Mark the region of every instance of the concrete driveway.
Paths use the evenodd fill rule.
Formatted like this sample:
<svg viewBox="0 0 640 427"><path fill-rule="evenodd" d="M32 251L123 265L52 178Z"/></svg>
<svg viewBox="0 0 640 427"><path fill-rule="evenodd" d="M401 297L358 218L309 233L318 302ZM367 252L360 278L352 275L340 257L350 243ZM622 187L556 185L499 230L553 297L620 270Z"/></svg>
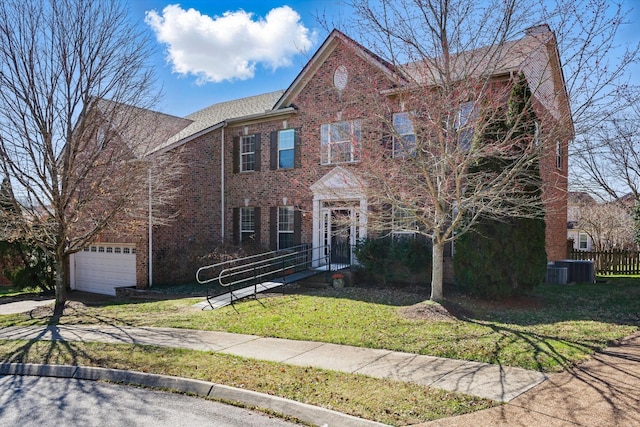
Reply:
<svg viewBox="0 0 640 427"><path fill-rule="evenodd" d="M48 298L44 299L37 297L27 299L14 301L8 300L10 302L5 302L0 299L0 315L7 315L12 314L25 313L30 311L38 307L47 305L51 305L55 303L55 299Z"/></svg>

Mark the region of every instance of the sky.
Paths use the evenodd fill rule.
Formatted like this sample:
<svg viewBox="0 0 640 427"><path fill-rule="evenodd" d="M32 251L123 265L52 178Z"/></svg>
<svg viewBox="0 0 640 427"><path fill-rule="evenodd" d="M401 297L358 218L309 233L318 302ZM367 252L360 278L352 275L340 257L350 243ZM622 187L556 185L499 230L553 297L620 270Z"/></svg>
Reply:
<svg viewBox="0 0 640 427"><path fill-rule="evenodd" d="M138 24L140 29L153 41L156 53L152 59L164 97L156 108L160 111L181 117L218 102L250 96L287 88L329 33L318 21L318 16L326 16L330 22L340 22L349 12L340 0L264 0L258 1L236 0L131 0L132 17ZM625 7L634 9L629 17L631 23L622 27L620 42L640 40L640 0L622 0Z"/></svg>
<svg viewBox="0 0 640 427"><path fill-rule="evenodd" d="M152 59L164 97L156 108L160 111L177 116L184 116L218 102L250 96L287 88L329 33L318 22L317 17L325 14L335 18L342 12L338 0L308 0L288 2L284 0L240 1L218 0L132 0L132 17L155 44L156 53Z"/></svg>

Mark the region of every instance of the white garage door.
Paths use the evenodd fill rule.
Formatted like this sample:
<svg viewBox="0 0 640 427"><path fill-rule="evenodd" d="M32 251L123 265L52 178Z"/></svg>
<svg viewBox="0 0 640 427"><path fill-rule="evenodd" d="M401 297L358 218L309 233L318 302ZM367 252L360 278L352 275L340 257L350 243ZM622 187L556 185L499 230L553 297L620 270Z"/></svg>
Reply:
<svg viewBox="0 0 640 427"><path fill-rule="evenodd" d="M115 295L115 287L136 286L136 262L135 245L123 244L112 244L102 243L88 247L74 255L73 266L72 289L102 294Z"/></svg>

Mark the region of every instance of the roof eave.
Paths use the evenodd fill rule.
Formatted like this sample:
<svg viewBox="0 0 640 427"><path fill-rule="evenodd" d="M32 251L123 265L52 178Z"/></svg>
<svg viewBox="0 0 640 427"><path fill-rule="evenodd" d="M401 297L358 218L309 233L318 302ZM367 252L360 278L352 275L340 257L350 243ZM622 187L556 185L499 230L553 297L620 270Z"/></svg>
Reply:
<svg viewBox="0 0 640 427"><path fill-rule="evenodd" d="M290 107L280 108L281 109L268 110L263 113L257 113L240 117L225 120L226 125L242 123L247 122L260 121L265 119L269 119L281 116L294 114L297 113L297 109L292 106L288 106Z"/></svg>
<svg viewBox="0 0 640 427"><path fill-rule="evenodd" d="M152 152L147 155L154 156L163 154L200 137L206 134L232 124L236 124L273 118L297 113L297 109L293 107L288 107L278 110L269 110L263 113L258 113L230 119L220 122L201 130L195 133Z"/></svg>

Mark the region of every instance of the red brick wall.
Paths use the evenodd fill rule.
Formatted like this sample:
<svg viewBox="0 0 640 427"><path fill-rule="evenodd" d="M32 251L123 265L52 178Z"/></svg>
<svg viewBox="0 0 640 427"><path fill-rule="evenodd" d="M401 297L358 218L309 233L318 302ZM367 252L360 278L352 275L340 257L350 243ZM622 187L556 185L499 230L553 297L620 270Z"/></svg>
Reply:
<svg viewBox="0 0 640 427"><path fill-rule="evenodd" d="M221 130L216 130L187 143L183 156L188 171L181 183L182 188L181 197L175 208L176 219L169 226L158 226L153 228L153 284L180 283L195 281L196 270L208 262L202 258L213 251L221 242L221 235L220 152Z"/></svg>
<svg viewBox="0 0 640 427"><path fill-rule="evenodd" d="M284 205L283 198L287 198L287 205L294 205L303 210L301 240L309 243L312 239L312 196L309 186L335 166L320 166L320 126L324 123L356 119L366 120L374 107L379 110L377 103L387 102L377 94L389 84L379 69L373 69L361 58L340 46L326 58L313 77L297 95L293 103L298 109L296 113L261 122L257 121L235 124L224 129L225 195L224 241L231 242L233 237L233 209L246 206L261 207L261 245L269 248L269 228L276 225L269 223L269 207ZM169 226L153 228L153 271L155 284L188 282L194 280L195 270L208 262L201 258L222 242L222 231L220 184L220 147L222 131L216 130L188 143L185 157L190 170L182 183L183 194L176 211L177 220ZM566 137L563 141L564 156L562 170L555 167L555 146L546 147L545 156L541 162L541 174L546 183L544 195L547 211L547 253L549 261L565 257L567 164ZM270 170L270 132L286 128L300 128L301 168L286 170ZM261 134L260 171L233 173L233 138L243 134ZM148 283L146 234L146 230L136 235L139 285ZM333 87L333 73L338 65L345 65L350 73L347 90L341 92ZM446 281L453 281L449 274Z"/></svg>
<svg viewBox="0 0 640 427"><path fill-rule="evenodd" d="M566 258L567 224L567 192L568 182L567 178L568 164L568 140L559 136L556 138L549 138L546 143L540 165L541 176L544 182L543 195L543 200L545 207L546 237L546 248L548 262ZM556 141L560 142L562 155L562 164L559 169L556 165Z"/></svg>

